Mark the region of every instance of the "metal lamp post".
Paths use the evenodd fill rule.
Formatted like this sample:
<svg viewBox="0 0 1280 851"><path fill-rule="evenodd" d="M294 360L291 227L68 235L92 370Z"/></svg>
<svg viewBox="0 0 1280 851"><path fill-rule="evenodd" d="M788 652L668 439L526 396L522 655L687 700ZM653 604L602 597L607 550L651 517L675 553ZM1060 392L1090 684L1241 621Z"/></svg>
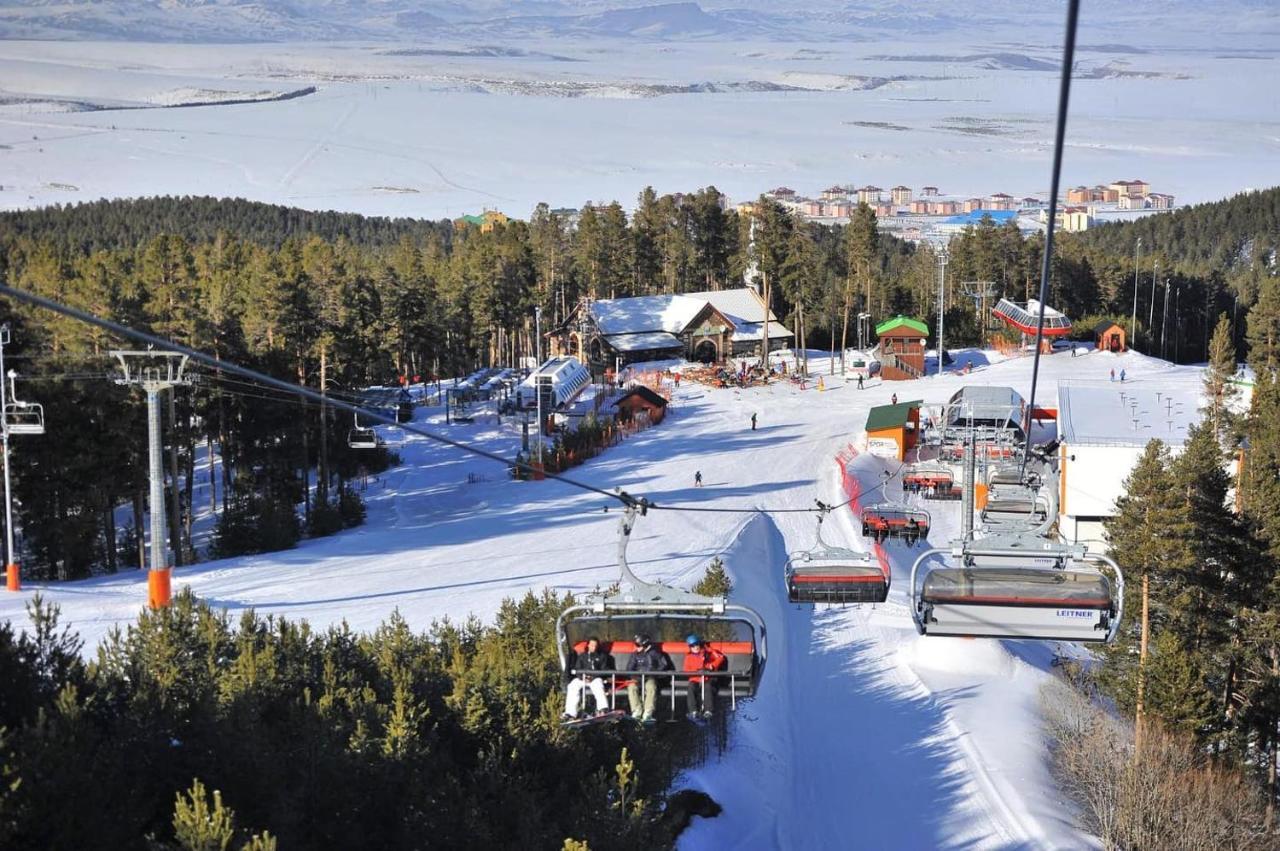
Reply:
<svg viewBox="0 0 1280 851"><path fill-rule="evenodd" d="M534 373L534 387L536 399L538 423L537 460L540 465L543 460L543 436L544 424L542 412L542 397L541 388L537 382L537 373L542 363L541 350L541 335L540 330L541 306L535 306L535 339L536 363Z"/></svg>
<svg viewBox="0 0 1280 851"><path fill-rule="evenodd" d="M1139 253L1142 243L1142 238L1138 237L1136 241L1135 248L1134 287L1133 310L1129 335L1131 343L1136 334L1136 315L1138 294L1139 276Z"/></svg>
<svg viewBox="0 0 1280 851"><path fill-rule="evenodd" d="M944 347L944 322L945 300L945 272L949 259L949 250L945 245L940 248L938 255L939 267L938 333L937 339L938 375L943 375Z"/></svg>

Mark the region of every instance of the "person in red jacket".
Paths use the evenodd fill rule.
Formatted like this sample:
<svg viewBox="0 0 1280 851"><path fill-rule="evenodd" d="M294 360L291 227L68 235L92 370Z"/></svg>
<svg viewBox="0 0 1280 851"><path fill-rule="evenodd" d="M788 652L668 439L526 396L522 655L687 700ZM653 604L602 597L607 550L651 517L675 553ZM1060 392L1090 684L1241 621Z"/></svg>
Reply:
<svg viewBox="0 0 1280 851"><path fill-rule="evenodd" d="M689 719L710 718L713 713L718 678L699 676L690 676L688 682L687 699L688 715ZM685 672L714 671L724 670L726 666L726 657L717 650L703 645L699 636L690 634L687 638L688 651L682 668Z"/></svg>

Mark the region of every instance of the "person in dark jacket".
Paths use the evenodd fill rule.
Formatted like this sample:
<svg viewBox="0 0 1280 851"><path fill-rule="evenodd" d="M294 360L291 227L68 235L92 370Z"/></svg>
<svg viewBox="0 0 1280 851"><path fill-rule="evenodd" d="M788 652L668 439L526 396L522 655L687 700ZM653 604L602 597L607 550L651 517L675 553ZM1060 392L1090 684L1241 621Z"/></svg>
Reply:
<svg viewBox="0 0 1280 851"><path fill-rule="evenodd" d="M672 670L670 661L646 634L637 634L634 638L636 648L627 664L626 671L642 674ZM650 676L640 676L639 681L633 680L627 686L628 698L634 720L647 723L652 721L656 704L658 685L658 677ZM641 702L641 688L643 688L643 702Z"/></svg>
<svg viewBox="0 0 1280 851"><path fill-rule="evenodd" d="M569 720L577 718L582 702L583 691L589 688L595 700L596 713L603 712L609 708L603 679L588 672L614 670L614 661L609 654L600 649L599 641L596 635L588 638L586 648L580 653L576 653L571 668L577 675L568 683L565 709L562 719Z"/></svg>

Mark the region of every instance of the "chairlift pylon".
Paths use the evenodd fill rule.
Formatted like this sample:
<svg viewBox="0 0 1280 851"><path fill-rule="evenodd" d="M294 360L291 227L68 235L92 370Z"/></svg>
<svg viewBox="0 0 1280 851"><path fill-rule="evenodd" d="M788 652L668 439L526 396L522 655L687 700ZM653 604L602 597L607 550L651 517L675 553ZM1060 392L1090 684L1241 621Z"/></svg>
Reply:
<svg viewBox="0 0 1280 851"><path fill-rule="evenodd" d="M921 635L1053 640L1108 643L1114 640L1123 617L1124 577L1118 565L1106 556L1091 554L1082 545L1068 545L1026 533L959 542L950 549L933 548L917 557L911 571L912 616L917 630ZM949 555L954 563L924 568L923 577L919 574L926 560L939 555ZM1114 580L1100 569L1107 568L1114 574Z"/></svg>
<svg viewBox="0 0 1280 851"><path fill-rule="evenodd" d="M822 537L822 524L831 507L819 501L816 545L811 549L790 554L784 568L784 579L789 601L797 603L883 603L887 598L891 577L883 569L876 558L870 554L827 544Z"/></svg>
<svg viewBox="0 0 1280 851"><path fill-rule="evenodd" d="M629 498L619 525L618 561L621 579L616 593L597 593L563 611L556 621L557 652L565 682L576 675L573 662L591 637L599 638L601 649L614 658L614 669L591 673L607 679L614 695L639 674L625 671L627 661L636 650L634 636L645 634L672 662L672 670L646 675L658 678L660 699L669 698L674 711L677 698L685 695L690 674L682 670L683 655L687 652L686 635L697 634L706 645L723 653L728 663L723 672L692 672L715 683L718 695L736 706L737 700L755 695L767 660L767 640L764 619L750 607L728 603L723 597L711 597L638 579L628 566L626 550L636 519L647 512L648 501Z"/></svg>

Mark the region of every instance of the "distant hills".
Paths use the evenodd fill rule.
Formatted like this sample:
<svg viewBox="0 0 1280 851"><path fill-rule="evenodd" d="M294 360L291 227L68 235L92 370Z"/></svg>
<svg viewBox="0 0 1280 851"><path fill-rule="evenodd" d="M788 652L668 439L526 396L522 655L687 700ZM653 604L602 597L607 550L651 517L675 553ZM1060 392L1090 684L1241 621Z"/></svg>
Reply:
<svg viewBox="0 0 1280 851"><path fill-rule="evenodd" d="M981 3L940 0L706 0L699 2L646 3L641 0L87 0L0 0L0 39L86 39L186 42L326 41L343 40L415 41L423 39L521 38L525 37L616 38L655 41L678 40L867 40L878 35L928 35L963 30L976 34L989 27L1020 30L1031 40L1061 29L1063 3L1038 0L985 0ZM1113 26L1123 35L1135 39L1157 15L1165 31L1174 19L1191 17L1213 21L1217 30L1280 35L1280 24L1270 0L1094 0L1084 13L1096 35L1099 22Z"/></svg>

